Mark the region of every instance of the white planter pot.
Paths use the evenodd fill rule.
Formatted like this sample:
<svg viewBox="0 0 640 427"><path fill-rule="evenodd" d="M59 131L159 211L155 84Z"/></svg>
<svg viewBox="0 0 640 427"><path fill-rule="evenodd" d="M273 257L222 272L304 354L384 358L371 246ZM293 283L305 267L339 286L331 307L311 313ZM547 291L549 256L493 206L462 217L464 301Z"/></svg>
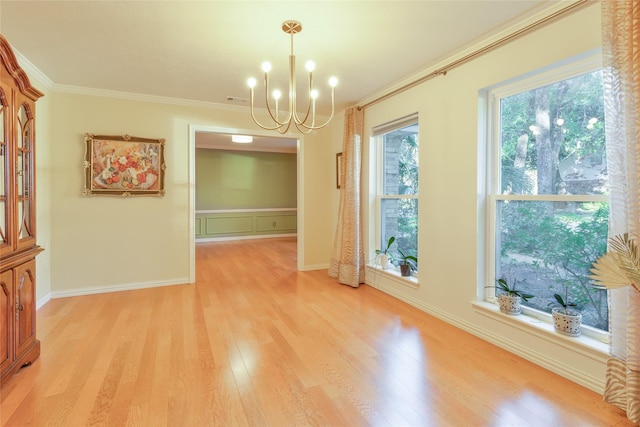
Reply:
<svg viewBox="0 0 640 427"><path fill-rule="evenodd" d="M378 255L378 260L380 265L382 269L387 269L390 265L390 259L388 255L383 253Z"/></svg>
<svg viewBox="0 0 640 427"><path fill-rule="evenodd" d="M519 315L521 312L521 297L517 296L511 296L507 294L498 294L498 300L500 311L506 314L511 315Z"/></svg>
<svg viewBox="0 0 640 427"><path fill-rule="evenodd" d="M576 337L581 335L581 330L582 316L579 312L570 309L566 310L559 308L553 308L552 313L555 329L558 333L569 336Z"/></svg>

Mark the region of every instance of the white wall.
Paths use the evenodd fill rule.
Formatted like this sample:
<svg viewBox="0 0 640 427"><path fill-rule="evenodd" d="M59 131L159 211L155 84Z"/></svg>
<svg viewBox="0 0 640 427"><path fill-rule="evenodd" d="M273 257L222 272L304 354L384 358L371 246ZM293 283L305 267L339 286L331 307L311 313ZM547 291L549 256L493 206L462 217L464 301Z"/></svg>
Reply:
<svg viewBox="0 0 640 427"><path fill-rule="evenodd" d="M511 350L599 392L604 384L605 355L573 344L551 333L536 333L536 329L516 322L502 322L495 317L483 315L471 305L485 285L477 276L484 256L479 235L484 224L478 220L482 213L478 163L486 147L478 147L479 131L478 98L482 89L598 48L601 44L599 3L593 3L559 20L544 26L501 47L407 91L367 108L365 115L366 141L372 127L417 111L419 115L420 148L419 217L419 254L420 258L419 285L417 289L395 283L378 275L374 277L379 288L488 340ZM369 235L368 246L372 252L376 245ZM376 219L367 217L367 225Z"/></svg>

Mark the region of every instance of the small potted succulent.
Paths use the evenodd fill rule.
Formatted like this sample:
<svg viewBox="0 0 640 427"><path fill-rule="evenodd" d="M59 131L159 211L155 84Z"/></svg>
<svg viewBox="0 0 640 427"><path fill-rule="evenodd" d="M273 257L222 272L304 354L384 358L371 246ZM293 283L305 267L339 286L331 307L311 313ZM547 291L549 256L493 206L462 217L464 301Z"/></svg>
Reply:
<svg viewBox="0 0 640 427"><path fill-rule="evenodd" d="M509 315L519 315L521 312L521 300L527 301L535 296L533 295L522 291L516 288L517 281L515 279L512 285L509 284L506 279L501 278L496 281L496 286L488 286L491 288L496 288L499 293L497 297L501 313L502 312Z"/></svg>
<svg viewBox="0 0 640 427"><path fill-rule="evenodd" d="M395 242L395 238L396 237L392 236L388 239L387 244L385 249L378 249L375 251L376 255L376 262L380 265L382 269L387 269L390 265L393 260L393 256L390 252L391 245Z"/></svg>
<svg viewBox="0 0 640 427"><path fill-rule="evenodd" d="M569 286L565 286L565 297L555 292L554 296L556 307L552 307L552 315L555 329L558 333L574 337L581 335L582 331L582 314L575 309L577 303L573 302L570 302L568 295L569 291Z"/></svg>
<svg viewBox="0 0 640 427"><path fill-rule="evenodd" d="M412 255L407 255L403 253L399 248L398 253L400 254L399 263L400 270L402 276L410 276L412 271L417 269L418 258Z"/></svg>

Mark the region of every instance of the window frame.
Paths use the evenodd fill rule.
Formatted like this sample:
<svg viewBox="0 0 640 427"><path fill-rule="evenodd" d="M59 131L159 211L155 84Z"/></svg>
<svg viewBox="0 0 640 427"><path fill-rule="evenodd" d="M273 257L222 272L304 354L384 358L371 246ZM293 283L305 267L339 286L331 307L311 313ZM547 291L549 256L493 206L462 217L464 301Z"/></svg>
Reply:
<svg viewBox="0 0 640 427"><path fill-rule="evenodd" d="M483 222L484 233L477 247L485 249L479 252L479 266L481 270L478 275L481 283L478 290L479 302L486 302L496 305L497 301L494 288L488 288L494 284L496 257L496 229L499 219L497 209L499 202L511 200L526 201L541 201L610 202L609 195L521 195L501 194L500 179L501 166L500 151L500 119L500 99L601 69L603 66L601 54L597 51L566 60L561 62L490 87L480 92L480 118L479 129L484 138L484 151L484 165L480 165L479 183L484 182L484 207L480 206L480 214L479 227ZM522 305L522 315L552 325L553 321L551 314ZM587 325L582 325L583 335L601 342L609 342L610 333Z"/></svg>
<svg viewBox="0 0 640 427"><path fill-rule="evenodd" d="M380 125L374 126L371 133L370 144L374 149L369 151L372 155L372 160L369 164L373 166L372 174L370 176L370 185L375 213L374 218L376 219L370 223L374 230L370 230L374 240L374 244L370 245L371 249L370 260L370 265L376 268L375 261L376 255L374 250L382 248L379 246L384 244L382 240L382 208L383 200L415 199L419 205L419 193L402 195L400 194L384 194L384 138L386 134L411 126L418 126L417 135L420 135L419 124L419 114L416 112ZM415 275L407 276L400 276L400 270L397 266L393 265L385 271L404 280L412 282L417 282ZM418 142L418 157L420 148ZM416 250L419 253L418 247Z"/></svg>

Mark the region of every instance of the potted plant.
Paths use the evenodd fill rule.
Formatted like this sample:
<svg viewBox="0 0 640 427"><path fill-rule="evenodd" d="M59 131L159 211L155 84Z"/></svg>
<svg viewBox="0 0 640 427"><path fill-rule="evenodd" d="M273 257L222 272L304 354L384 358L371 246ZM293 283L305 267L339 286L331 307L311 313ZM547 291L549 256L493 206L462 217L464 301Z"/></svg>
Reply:
<svg viewBox="0 0 640 427"><path fill-rule="evenodd" d="M497 297L501 313L502 312L509 315L519 315L521 312L521 300L527 301L535 296L517 289L517 283L516 279L511 286L506 279L501 278L496 281L497 286L488 286L491 288L495 288L500 292Z"/></svg>
<svg viewBox="0 0 640 427"><path fill-rule="evenodd" d="M382 269L388 268L390 264L393 260L393 257L390 252L391 245L394 243L396 237L392 236L388 239L387 244L385 249L378 249L374 252L376 252L376 262L380 265Z"/></svg>
<svg viewBox="0 0 640 427"><path fill-rule="evenodd" d="M418 263L417 257L411 255L407 255L403 253L400 249L397 250L400 255L399 262L400 271L402 276L410 276L413 270L417 269L417 261Z"/></svg>
<svg viewBox="0 0 640 427"><path fill-rule="evenodd" d="M564 299L561 294L555 293L554 295L556 307L552 308L552 314L554 323L554 327L556 331L562 334L575 337L581 335L582 316L580 312L574 309L577 305L573 302L570 302L568 296L569 286L565 286L565 294Z"/></svg>

